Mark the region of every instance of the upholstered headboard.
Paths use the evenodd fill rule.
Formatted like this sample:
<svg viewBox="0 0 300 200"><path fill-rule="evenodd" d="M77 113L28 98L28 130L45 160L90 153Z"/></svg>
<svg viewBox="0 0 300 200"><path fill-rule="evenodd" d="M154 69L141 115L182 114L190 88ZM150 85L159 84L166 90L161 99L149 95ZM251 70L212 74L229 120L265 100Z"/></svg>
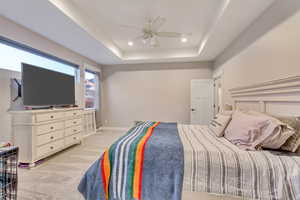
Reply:
<svg viewBox="0 0 300 200"><path fill-rule="evenodd" d="M265 82L253 85L242 87L234 88L229 90L233 99L234 103L233 107L236 109L249 109L264 112L275 115L290 116L300 116L300 76L296 76L288 78Z"/></svg>

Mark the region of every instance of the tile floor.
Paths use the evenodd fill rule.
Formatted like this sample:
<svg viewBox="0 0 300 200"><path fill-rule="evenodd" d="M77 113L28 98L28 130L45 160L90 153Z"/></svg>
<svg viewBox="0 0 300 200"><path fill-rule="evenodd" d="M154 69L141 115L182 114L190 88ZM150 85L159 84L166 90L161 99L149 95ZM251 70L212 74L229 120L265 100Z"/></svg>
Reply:
<svg viewBox="0 0 300 200"><path fill-rule="evenodd" d="M83 199L77 189L78 184L82 176L89 166L99 158L104 150L125 132L106 131L102 133L91 136L85 139L81 145L76 145L68 149L53 156L38 166L29 170L27 169L19 169L18 174L19 172L18 200L83 200Z"/></svg>

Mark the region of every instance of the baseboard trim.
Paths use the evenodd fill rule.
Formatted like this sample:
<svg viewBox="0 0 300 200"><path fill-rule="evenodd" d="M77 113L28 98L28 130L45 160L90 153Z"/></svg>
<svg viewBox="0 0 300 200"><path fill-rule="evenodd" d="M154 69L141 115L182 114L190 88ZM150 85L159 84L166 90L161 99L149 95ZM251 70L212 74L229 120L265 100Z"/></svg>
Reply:
<svg viewBox="0 0 300 200"><path fill-rule="evenodd" d="M106 130L113 131L127 131L131 128L129 127L101 127L97 130L102 131L108 131Z"/></svg>
<svg viewBox="0 0 300 200"><path fill-rule="evenodd" d="M93 131L93 132L88 133L90 134L83 135L83 139L84 139L97 133L97 131Z"/></svg>

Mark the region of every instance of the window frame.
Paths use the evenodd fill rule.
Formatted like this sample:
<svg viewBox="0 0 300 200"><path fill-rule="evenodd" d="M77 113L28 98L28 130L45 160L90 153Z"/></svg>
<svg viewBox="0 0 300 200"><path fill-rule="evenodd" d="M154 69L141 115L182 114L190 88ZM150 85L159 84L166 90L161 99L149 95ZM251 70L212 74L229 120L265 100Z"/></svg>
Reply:
<svg viewBox="0 0 300 200"><path fill-rule="evenodd" d="M100 78L98 72L96 71L91 70L87 68L85 68L84 71L84 108L87 109L95 109L95 110L99 109L99 104L100 94L99 90L100 84L99 86L100 82ZM86 83L85 85L86 78L85 73L87 72L95 75L97 81L96 86L95 93L94 106L95 107L91 108L86 107Z"/></svg>
<svg viewBox="0 0 300 200"><path fill-rule="evenodd" d="M75 64L66 60L62 59L58 57L44 52L21 43L7 38L0 35L0 43L1 43L14 48L25 51L29 53L49 59L63 64L68 65L71 67L74 67L75 71L75 79L76 77L76 71L81 67L77 64Z"/></svg>

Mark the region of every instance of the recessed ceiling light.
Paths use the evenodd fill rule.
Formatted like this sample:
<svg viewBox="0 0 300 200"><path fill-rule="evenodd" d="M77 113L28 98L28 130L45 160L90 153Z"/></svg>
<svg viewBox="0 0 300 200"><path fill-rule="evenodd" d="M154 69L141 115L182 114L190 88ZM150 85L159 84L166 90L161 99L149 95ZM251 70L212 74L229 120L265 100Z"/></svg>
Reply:
<svg viewBox="0 0 300 200"><path fill-rule="evenodd" d="M129 41L128 44L129 46L133 46L133 42L131 41Z"/></svg>
<svg viewBox="0 0 300 200"><path fill-rule="evenodd" d="M182 37L181 40L181 42L185 43L186 42L189 40L185 37Z"/></svg>

